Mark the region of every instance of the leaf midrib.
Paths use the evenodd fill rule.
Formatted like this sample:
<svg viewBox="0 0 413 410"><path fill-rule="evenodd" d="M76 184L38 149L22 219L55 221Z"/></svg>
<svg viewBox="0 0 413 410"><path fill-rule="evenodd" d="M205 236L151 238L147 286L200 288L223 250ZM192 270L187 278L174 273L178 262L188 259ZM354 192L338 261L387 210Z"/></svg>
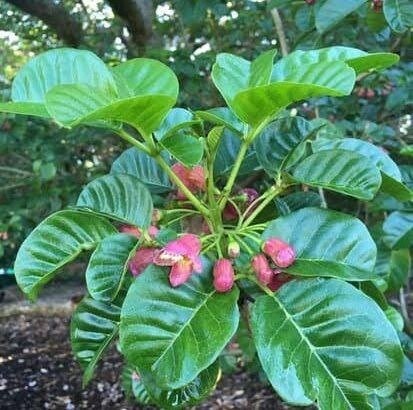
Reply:
<svg viewBox="0 0 413 410"><path fill-rule="evenodd" d="M353 406L348 400L345 394L340 385L336 382L337 380L326 365L318 355L316 349L306 335L302 333L301 329L297 323L295 322L293 317L286 309L281 301L277 298L275 294L271 297L274 300L285 315L287 320L293 325L299 335L306 343L310 351L317 359L320 364L324 369L327 374L331 379L333 381L333 385L338 389L345 401L349 406L350 410Z"/></svg>
<svg viewBox="0 0 413 410"><path fill-rule="evenodd" d="M154 370L158 364L166 354L173 346L182 333L188 326L192 321L199 311L209 300L216 292L214 289L213 291L207 294L207 296L202 303L198 305L198 306L190 317L171 341L165 349L159 358L151 365L151 369Z"/></svg>

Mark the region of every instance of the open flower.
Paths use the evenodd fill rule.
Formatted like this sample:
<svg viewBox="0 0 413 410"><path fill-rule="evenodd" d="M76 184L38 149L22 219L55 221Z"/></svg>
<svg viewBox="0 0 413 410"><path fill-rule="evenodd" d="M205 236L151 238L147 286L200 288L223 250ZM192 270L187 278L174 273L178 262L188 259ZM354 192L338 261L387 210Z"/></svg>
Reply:
<svg viewBox="0 0 413 410"><path fill-rule="evenodd" d="M234 285L235 275L234 270L232 266L232 262L228 259L222 258L217 260L214 266L213 270L213 274L214 278L213 283L216 291L221 293L230 291Z"/></svg>
<svg viewBox="0 0 413 410"><path fill-rule="evenodd" d="M203 167L199 165L192 167L193 168L186 167L180 163L175 163L172 167L172 171L177 175L188 189L193 193L205 191L206 187L206 183L205 172ZM177 196L179 200L185 200L186 198L185 194L179 190Z"/></svg>
<svg viewBox="0 0 413 410"><path fill-rule="evenodd" d="M282 240L278 238L270 238L263 244L263 249L264 253L268 255L278 267L285 268L291 266L294 262L296 257L294 249L287 243Z"/></svg>
<svg viewBox="0 0 413 410"><path fill-rule="evenodd" d="M175 287L185 283L193 272L202 272L202 263L199 255L201 250L201 243L198 237L193 234L185 234L177 239L170 242L163 248L157 252L154 258L154 263L159 266L171 266L171 270L169 275L169 279L172 286Z"/></svg>
<svg viewBox="0 0 413 410"><path fill-rule="evenodd" d="M129 268L133 276L137 276L145 270L147 266L153 263L155 255L159 249L153 248L144 247L137 250L135 254L129 262Z"/></svg>

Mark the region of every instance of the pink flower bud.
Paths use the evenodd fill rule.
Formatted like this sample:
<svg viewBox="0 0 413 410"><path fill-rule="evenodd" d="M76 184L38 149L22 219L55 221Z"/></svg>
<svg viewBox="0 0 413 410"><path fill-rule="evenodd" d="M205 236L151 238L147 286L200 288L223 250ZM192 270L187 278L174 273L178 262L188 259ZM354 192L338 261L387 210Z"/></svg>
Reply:
<svg viewBox="0 0 413 410"><path fill-rule="evenodd" d="M264 254L260 253L260 254L254 256L251 261L252 267L257 277L257 278L262 284L267 285L271 280L273 276L273 273L271 269L268 261Z"/></svg>
<svg viewBox="0 0 413 410"><path fill-rule="evenodd" d="M137 227L129 225L124 225L119 228L120 232L128 234L134 236L138 238L141 236L141 230Z"/></svg>
<svg viewBox="0 0 413 410"><path fill-rule="evenodd" d="M280 250L277 254L273 260L276 265L282 268L286 268L290 266L294 263L295 259L295 253L293 248L289 246L285 248Z"/></svg>
<svg viewBox="0 0 413 410"><path fill-rule="evenodd" d="M227 248L228 256L233 259L238 257L240 253L240 248L239 244L235 241L230 241Z"/></svg>
<svg viewBox="0 0 413 410"><path fill-rule="evenodd" d="M278 238L270 238L264 243L263 248L264 253L268 255L273 261L277 266L285 268L290 266L294 263L296 255L294 250L289 244Z"/></svg>
<svg viewBox="0 0 413 410"><path fill-rule="evenodd" d="M145 247L137 250L135 254L129 262L129 268L132 274L132 275L136 276L143 272L149 264L153 263L154 259L157 249L155 248L145 248Z"/></svg>
<svg viewBox="0 0 413 410"><path fill-rule="evenodd" d="M214 280L213 283L216 291L222 293L227 292L232 289L233 285L234 285L235 275L232 265L231 261L228 259L222 258L217 260L214 266L213 271Z"/></svg>

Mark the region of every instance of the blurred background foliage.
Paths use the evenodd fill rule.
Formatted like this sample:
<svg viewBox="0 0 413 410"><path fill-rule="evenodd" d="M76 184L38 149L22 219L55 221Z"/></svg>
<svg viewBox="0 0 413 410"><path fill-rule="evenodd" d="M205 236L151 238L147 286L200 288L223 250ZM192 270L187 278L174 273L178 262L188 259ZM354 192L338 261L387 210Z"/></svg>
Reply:
<svg viewBox="0 0 413 410"><path fill-rule="evenodd" d="M413 140L410 114L413 101L412 81L413 77L412 47L413 3L409 0L356 0L346 2L335 0L278 0L264 1L180 0L168 1L146 0L0 0L0 100L8 100L11 81L18 68L34 55L51 48L66 46L90 49L110 64L138 56L156 58L168 64L178 76L181 88L179 105L193 109L206 108L224 104L210 81L211 67L218 52L227 51L250 59L270 48L278 48L278 57L293 50L338 45L352 46L368 51L391 51L400 54L401 62L389 70L360 77L353 95L339 99L324 98L297 105L296 110L309 119L321 117L329 120L328 132L365 139L384 148L401 164L413 164ZM125 148L117 138L103 130L86 128L69 131L40 119L0 114L0 269L11 268L18 245L35 225L51 212L73 203L83 184L107 171L113 159Z"/></svg>

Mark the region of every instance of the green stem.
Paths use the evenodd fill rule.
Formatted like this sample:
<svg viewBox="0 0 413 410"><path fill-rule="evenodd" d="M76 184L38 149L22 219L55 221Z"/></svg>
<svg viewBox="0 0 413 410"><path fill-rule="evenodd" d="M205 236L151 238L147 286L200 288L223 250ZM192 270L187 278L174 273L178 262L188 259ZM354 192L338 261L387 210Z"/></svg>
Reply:
<svg viewBox="0 0 413 410"><path fill-rule="evenodd" d="M242 225L243 228L248 227L261 212L275 197L281 193L283 189L279 187L272 186L269 191L268 191L264 194L266 197L261 203L250 215L245 221Z"/></svg>
<svg viewBox="0 0 413 410"><path fill-rule="evenodd" d="M247 152L249 145L248 140L244 140L242 143L229 177L227 183L222 191L222 195L220 205L220 212L224 209L228 199L229 194L230 194L234 184L243 160Z"/></svg>
<svg viewBox="0 0 413 410"><path fill-rule="evenodd" d="M158 154L153 157L167 174L171 180L184 194L187 198L199 212L206 217L208 217L210 213L207 207L201 203L201 202L185 185L180 179L171 169L169 165L163 158L161 155Z"/></svg>
<svg viewBox="0 0 413 410"><path fill-rule="evenodd" d="M131 135L124 130L122 129L118 129L114 130L120 137L132 145L151 156L151 152L150 149L145 146L147 145L145 145L136 139Z"/></svg>

